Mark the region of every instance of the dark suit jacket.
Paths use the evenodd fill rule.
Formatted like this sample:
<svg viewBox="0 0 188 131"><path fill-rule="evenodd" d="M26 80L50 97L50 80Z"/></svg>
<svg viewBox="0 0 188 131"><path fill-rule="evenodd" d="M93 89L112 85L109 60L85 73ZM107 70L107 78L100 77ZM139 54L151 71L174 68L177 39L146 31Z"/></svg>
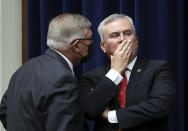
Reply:
<svg viewBox="0 0 188 131"><path fill-rule="evenodd" d="M48 49L45 54L36 58L30 60L14 73L10 81L8 89L3 97L2 101L0 105L0 118L4 125L8 131L79 131L83 131L83 124L82 113L80 112L79 101L78 102L79 91L78 84L76 79L73 75L70 68L65 60L56 52L50 49Z"/></svg>
<svg viewBox="0 0 188 131"><path fill-rule="evenodd" d="M95 120L95 131L117 131L119 127L124 129L125 127L127 131L168 131L168 114L174 102L176 94L175 86L172 69L171 69L166 61L154 60L144 60L138 58L132 70L127 89L127 98L126 96L127 104L127 108L121 109L118 103L117 99L117 95L119 90L117 86L109 79L104 75L109 71L109 67L104 66L91 71L83 75L81 79L83 109L87 117ZM102 114L106 107L108 107L112 110L117 110L117 116L118 124L110 124L106 119L102 118ZM142 69L139 73L138 69Z"/></svg>

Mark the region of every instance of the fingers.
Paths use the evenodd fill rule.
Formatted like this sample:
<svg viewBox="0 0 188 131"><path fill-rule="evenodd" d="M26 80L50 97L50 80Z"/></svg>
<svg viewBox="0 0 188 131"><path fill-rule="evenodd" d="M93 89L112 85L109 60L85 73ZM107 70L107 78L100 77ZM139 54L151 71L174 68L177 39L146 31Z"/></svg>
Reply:
<svg viewBox="0 0 188 131"><path fill-rule="evenodd" d="M110 56L110 60L112 61L113 60L113 56L111 54Z"/></svg>
<svg viewBox="0 0 188 131"><path fill-rule="evenodd" d="M118 47L116 50L116 52L120 52L119 53L128 55L129 54L131 50L131 44L132 46L131 41L132 40L124 40Z"/></svg>
<svg viewBox="0 0 188 131"><path fill-rule="evenodd" d="M118 47L116 50L119 52L120 51L121 51L126 44L127 42L127 40L124 40Z"/></svg>
<svg viewBox="0 0 188 131"><path fill-rule="evenodd" d="M122 49L122 53L126 55L127 56L129 56L131 53L132 49L131 46L132 48L131 40L128 40L126 44Z"/></svg>
<svg viewBox="0 0 188 131"><path fill-rule="evenodd" d="M131 45L132 47L132 43L131 40L124 40L118 47L114 53L114 55L119 55L126 56L126 57L130 56L132 50ZM111 59L114 57L110 56Z"/></svg>
<svg viewBox="0 0 188 131"><path fill-rule="evenodd" d="M110 55L110 59L114 58L112 57L114 56Z"/></svg>
<svg viewBox="0 0 188 131"><path fill-rule="evenodd" d="M111 60L111 68L119 72L120 73L122 73L123 69L124 71L127 66L129 62L129 59L131 55L132 51L132 44L131 40L126 40L124 41L120 44L116 50L113 55L110 56Z"/></svg>

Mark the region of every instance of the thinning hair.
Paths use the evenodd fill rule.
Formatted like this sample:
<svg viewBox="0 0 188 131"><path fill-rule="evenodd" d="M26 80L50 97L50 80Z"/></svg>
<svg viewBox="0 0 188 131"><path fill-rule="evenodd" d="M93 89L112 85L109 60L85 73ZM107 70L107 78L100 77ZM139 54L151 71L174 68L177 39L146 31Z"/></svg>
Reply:
<svg viewBox="0 0 188 131"><path fill-rule="evenodd" d="M126 15L122 14L113 14L111 15L106 18L99 24L98 29L98 33L100 37L102 43L103 41L104 43L104 27L105 25L110 23L118 19L124 19L129 21L133 28L134 33L136 33L132 18Z"/></svg>
<svg viewBox="0 0 188 131"><path fill-rule="evenodd" d="M89 27L91 26L91 22L85 17L79 14L67 13L56 16L54 19L53 18L49 25L48 29L47 40L47 46L55 49L66 50L69 48L71 42L75 40L75 39L79 39L84 38L87 32L87 27Z"/></svg>

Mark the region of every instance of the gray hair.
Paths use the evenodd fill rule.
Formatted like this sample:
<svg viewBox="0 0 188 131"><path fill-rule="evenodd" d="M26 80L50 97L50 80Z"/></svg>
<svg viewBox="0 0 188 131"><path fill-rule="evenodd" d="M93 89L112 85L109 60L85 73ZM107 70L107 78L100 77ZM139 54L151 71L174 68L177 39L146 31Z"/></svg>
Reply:
<svg viewBox="0 0 188 131"><path fill-rule="evenodd" d="M71 41L72 43L75 39L79 39L84 38L87 32L87 27L89 27L91 26L91 22L85 17L79 14L65 13L67 14L62 14L57 16L53 19L52 20L49 25L47 37L47 46L55 49L66 50L69 48Z"/></svg>
<svg viewBox="0 0 188 131"><path fill-rule="evenodd" d="M104 43L104 27L105 25L114 21L118 19L125 19L129 21L133 28L134 34L136 32L135 29L132 18L126 15L122 14L113 14L103 20L99 25L98 28L98 33L100 37L102 43L103 41Z"/></svg>

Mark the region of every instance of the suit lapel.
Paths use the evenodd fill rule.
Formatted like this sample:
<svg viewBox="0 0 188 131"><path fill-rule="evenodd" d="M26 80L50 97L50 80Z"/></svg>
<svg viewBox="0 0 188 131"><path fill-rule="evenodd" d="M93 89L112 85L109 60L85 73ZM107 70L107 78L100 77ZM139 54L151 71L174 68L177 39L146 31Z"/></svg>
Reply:
<svg viewBox="0 0 188 131"><path fill-rule="evenodd" d="M131 72L131 77L130 75L129 82L127 88L127 92L126 99L127 103L126 106L128 106L132 103L134 94L135 92L136 87L137 83L141 77L143 73L144 69L145 61L143 59L137 58L136 62ZM119 109L120 107L119 102L118 104L117 96L115 100L114 98L109 105L110 109ZM106 73L110 70L110 66L105 66L105 73Z"/></svg>
<svg viewBox="0 0 188 131"><path fill-rule="evenodd" d="M134 66L132 71L131 72L131 73L128 84L127 89L127 98L126 96L127 106L128 106L132 103L134 94L135 92L135 90L137 83L142 76L144 70L144 66L145 64L144 60L137 58L137 60Z"/></svg>
<svg viewBox="0 0 188 131"><path fill-rule="evenodd" d="M127 88L127 94L126 99L127 103L126 106L132 105L131 104L133 100L134 95L137 83L142 76L143 72L144 72L145 64L146 64L145 60L138 58L137 58L136 62L131 72L130 79L129 77L129 82ZM119 109L120 107L120 106L117 99L113 99L109 105L110 109ZM110 70L110 66L105 66L104 69L105 69L105 73L106 73Z"/></svg>

